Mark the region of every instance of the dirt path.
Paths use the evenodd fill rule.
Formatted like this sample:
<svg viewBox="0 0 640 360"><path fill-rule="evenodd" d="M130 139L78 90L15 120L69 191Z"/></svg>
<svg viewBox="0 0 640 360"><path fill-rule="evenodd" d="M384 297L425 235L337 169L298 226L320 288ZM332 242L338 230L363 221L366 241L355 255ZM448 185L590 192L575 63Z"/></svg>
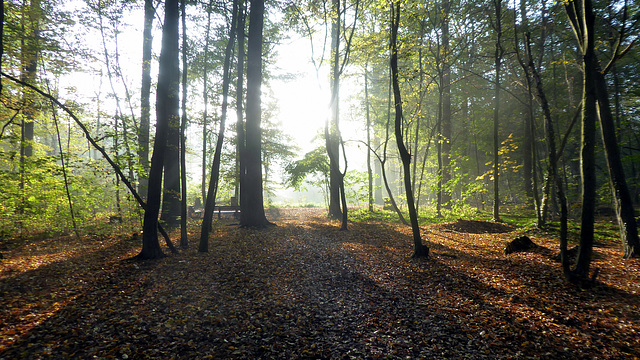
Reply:
<svg viewBox="0 0 640 360"><path fill-rule="evenodd" d="M39 291L25 287L19 292L3 293L3 303L14 294L35 303L31 306L14 298L15 308L21 307L23 325L32 312L39 320L16 328L18 319L3 312L4 337L8 332L6 325L14 326L12 340L0 348L0 359L27 358L212 359L373 359L594 358L632 358L640 355L638 296L634 289L605 285L590 292L580 292L563 284L553 263L533 253L506 258L501 252L501 246L511 234L465 233L454 227L430 227L426 232L433 255L429 260L410 260L411 241L404 227L384 224L351 224L349 232L338 231L339 224L327 222L321 209L283 210L268 215L279 226L259 231L221 224L211 236L209 254L197 253L195 231L189 251L157 261L141 262L119 261L135 251L135 246L126 251L115 251L90 264L91 255L67 258L55 272L28 269L21 276ZM637 263L630 263L632 274L640 274ZM3 276L1 286L15 280Z"/></svg>

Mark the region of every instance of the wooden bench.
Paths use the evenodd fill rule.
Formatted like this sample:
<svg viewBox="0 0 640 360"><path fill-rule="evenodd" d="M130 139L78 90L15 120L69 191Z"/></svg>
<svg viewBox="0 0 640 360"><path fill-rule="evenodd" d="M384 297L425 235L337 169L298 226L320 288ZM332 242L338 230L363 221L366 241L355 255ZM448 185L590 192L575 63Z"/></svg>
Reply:
<svg viewBox="0 0 640 360"><path fill-rule="evenodd" d="M216 205L214 208L214 214L216 211L219 219L221 219L222 214L233 214L234 218L239 219L241 210L235 197L230 197L230 205ZM194 206L188 206L188 213L189 217L194 218L203 218L204 214L204 209L200 207L197 208L194 204ZM199 201L197 201L195 205L199 205Z"/></svg>
<svg viewBox="0 0 640 360"><path fill-rule="evenodd" d="M234 217L234 218L239 219L240 217L240 210L241 212L240 206L236 205L223 205L219 206L215 206L213 211L218 213L218 219L221 219L221 214L224 213L232 213Z"/></svg>

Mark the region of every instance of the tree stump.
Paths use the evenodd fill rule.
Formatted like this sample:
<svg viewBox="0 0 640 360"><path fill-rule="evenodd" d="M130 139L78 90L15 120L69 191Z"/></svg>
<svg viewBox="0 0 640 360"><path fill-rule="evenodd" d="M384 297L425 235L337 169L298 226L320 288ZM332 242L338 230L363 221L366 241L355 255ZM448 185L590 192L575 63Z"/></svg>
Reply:
<svg viewBox="0 0 640 360"><path fill-rule="evenodd" d="M524 252L532 250L540 247L532 241L529 237L525 236L521 236L516 238L507 244L504 249L504 254L510 254L516 252Z"/></svg>

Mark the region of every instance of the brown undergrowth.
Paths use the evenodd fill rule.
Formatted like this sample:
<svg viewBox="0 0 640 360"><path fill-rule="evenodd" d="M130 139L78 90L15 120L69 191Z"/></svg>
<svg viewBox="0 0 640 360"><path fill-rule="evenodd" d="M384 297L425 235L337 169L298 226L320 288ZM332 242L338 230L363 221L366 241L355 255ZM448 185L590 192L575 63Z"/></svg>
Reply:
<svg viewBox="0 0 640 360"><path fill-rule="evenodd" d="M323 212L315 209L281 210L268 213L277 226L262 230L241 229L222 220L210 236L210 253L197 253L197 228L190 233L190 249L157 261L136 262L128 260L139 251L139 240L130 235L95 238L58 238L18 244L5 251L0 270L0 359L28 358L212 359L338 359L547 358L551 359L640 358L640 265L638 259L622 260L620 245L613 241L598 244L593 266L601 269L597 287L585 292L563 282L558 264L540 252L503 255L504 244L519 233L490 223L461 222L423 227L424 240L431 248L431 258L412 260L410 229L396 224L352 223L349 231L339 231L339 223L326 222ZM532 236L535 242L550 249L557 249L557 240Z"/></svg>

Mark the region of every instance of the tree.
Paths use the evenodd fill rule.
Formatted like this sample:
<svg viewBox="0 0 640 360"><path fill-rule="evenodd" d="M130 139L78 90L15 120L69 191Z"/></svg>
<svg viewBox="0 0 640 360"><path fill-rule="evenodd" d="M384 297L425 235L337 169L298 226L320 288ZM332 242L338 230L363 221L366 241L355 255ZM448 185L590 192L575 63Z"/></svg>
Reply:
<svg viewBox="0 0 640 360"><path fill-rule="evenodd" d="M594 214L596 197L595 144L597 100L593 72L585 70L583 78L581 152L580 161L581 165L582 203L580 238L580 248L575 267L568 275L570 281L578 283L588 279L593 250L594 234ZM596 62L594 29L593 25L595 18L590 7L592 3L588 0L575 0L571 3L564 4L570 19L575 18L571 23L577 38L586 70Z"/></svg>
<svg viewBox="0 0 640 360"><path fill-rule="evenodd" d="M411 159L411 155L404 144L402 130L402 99L398 79L398 60L397 37L400 20L400 1L395 1L391 3L391 18L390 65L392 76L392 81L395 109L395 135L398 148L403 167L405 191L411 224L414 244L413 258L423 257L427 257L429 253L429 248L422 243L411 183L411 175L410 171Z"/></svg>
<svg viewBox="0 0 640 360"><path fill-rule="evenodd" d="M156 131L149 175L149 180L147 198L147 208L144 215L143 232L143 246L139 257L143 259L153 259L165 256L159 244L157 233L162 185L162 174L164 166L164 157L167 146L168 129L171 121L175 122L179 117L179 96L180 74L178 57L179 21L179 0L165 0L165 12L162 36L162 46L159 61L159 70L156 103Z"/></svg>
<svg viewBox="0 0 640 360"><path fill-rule="evenodd" d="M494 8L495 12L494 27L497 36L495 46L494 58L495 64L494 93L493 133L493 166L494 194L493 217L493 221L500 221L499 209L500 205L499 188L499 143L499 126L501 99L500 100L501 91L500 87L501 81L501 74L502 62L504 54L504 49L502 43L502 0L493 0Z"/></svg>
<svg viewBox="0 0 640 360"><path fill-rule="evenodd" d="M40 19L42 15L40 5L40 0L31 0L29 3L29 9L23 9L23 13L21 21L21 26L23 34L21 38L21 57L20 61L21 65L21 79L23 82L35 85L37 73L39 52L40 24ZM25 106L23 110L23 119L21 128L20 153L20 188L25 198L26 166L27 160L33 156L34 132L34 122L36 114L36 108L32 92L29 88L24 88L22 101ZM21 207L23 211L26 204L24 200Z"/></svg>
<svg viewBox="0 0 640 360"><path fill-rule="evenodd" d="M179 105L178 112L174 117L173 115L169 118L167 138L167 145L165 149L164 160L164 174L161 218L165 223L168 228L176 228L180 224L179 220L180 216L181 208L180 161L180 127ZM176 103L179 98L179 91L170 96L176 96Z"/></svg>
<svg viewBox="0 0 640 360"><path fill-rule="evenodd" d="M366 162L367 170L368 188L368 209L370 213L374 211L373 177L373 173L371 163L371 138L372 126L371 119L369 98L368 73L368 58L364 66L364 91L365 100L366 134L367 139L366 140L367 149Z"/></svg>
<svg viewBox="0 0 640 360"><path fill-rule="evenodd" d="M330 89L331 93L330 108L330 116L325 125L325 135L326 147L330 165L329 200L329 211L328 216L332 219L339 219L343 216L341 208L340 197L341 181L343 181L339 167L340 139L339 124L339 98L340 76L340 52L341 20L340 0L332 0L330 12L331 23L330 72Z"/></svg>
<svg viewBox="0 0 640 360"><path fill-rule="evenodd" d="M285 171L286 175L285 182L287 186L299 191L305 189L304 183L305 181L316 187L320 187L325 195L325 199L327 200L329 180L329 164L326 152L326 148L319 147L305 154L303 158L299 160L290 163L285 166Z"/></svg>
<svg viewBox="0 0 640 360"><path fill-rule="evenodd" d="M546 138L548 146L548 176L551 183L555 183L558 198L560 202L561 210L560 238L561 250L561 261L564 273L567 278L571 278L567 250L567 220L568 214L566 197L561 179L558 173L557 164L556 139L554 125L551 116L550 106L544 89L541 77L535 65L531 51L530 40L530 33L525 34L525 43L528 60L528 68L532 79L535 83L537 93L545 121L546 134Z"/></svg>
<svg viewBox="0 0 640 360"><path fill-rule="evenodd" d="M604 75L625 52L619 52L619 48L625 33L624 26L612 58L608 66L603 71L595 52L595 17L592 0L575 0L564 5L579 46L583 54L583 64L585 93L595 98L588 98L595 103L584 103L585 107L590 105L592 114L589 116L598 116L602 138L609 170L610 184L613 194L617 219L619 224L624 254L627 258L640 256L640 243L632 200L628 188L625 177L616 136L616 129L611 109L606 81ZM588 264L583 264L578 275L588 275Z"/></svg>
<svg viewBox="0 0 640 360"><path fill-rule="evenodd" d="M204 56L203 63L205 64L203 67L203 107L204 105L202 124L203 127L202 132L202 163L201 196L203 202L206 202L206 193L207 189L206 185L207 163L207 154L208 132L207 128L208 122L209 89L208 80L208 74L209 66L208 66L210 54L210 35L211 25L212 1L210 1L207 6L206 13L207 11L207 20L205 34Z"/></svg>
<svg viewBox="0 0 640 360"><path fill-rule="evenodd" d="M441 206L451 209L451 197L448 190L443 189L451 178L450 159L452 135L451 86L451 60L449 24L450 22L450 0L442 0L441 9L442 22L441 26L442 38L442 69L440 73L440 114L439 125L441 131L439 132L438 149L439 154L438 201L437 205L439 216Z"/></svg>
<svg viewBox="0 0 640 360"><path fill-rule="evenodd" d="M231 80L230 71L232 52L234 47L239 6L238 3L243 0L234 0L232 14L231 25L229 31L229 39L226 46L224 63L223 68L223 74L222 105L218 136L210 176L210 180L206 198L199 247L199 252L208 252L208 237L210 233L217 193L220 170L220 162L224 138L225 126L227 114L229 85Z"/></svg>
<svg viewBox="0 0 640 360"><path fill-rule="evenodd" d="M243 177L239 175L244 173L244 163L241 159L243 155L245 140L244 115L243 103L244 99L244 81L245 47L245 25L246 21L245 0L238 2L238 24L236 28L237 48L237 68L236 91L236 132L237 136L236 143L236 169L237 179L234 194L237 199L241 199L240 192L242 187L240 184Z"/></svg>
<svg viewBox="0 0 640 360"><path fill-rule="evenodd" d="M138 193L146 196L148 180L149 164L148 160L149 156L150 104L151 82L152 41L153 39L152 34L153 22L155 15L155 9L153 5L153 0L145 0L144 5L143 53L142 58L142 76L140 106L141 110L140 123L138 129L138 162L141 169L138 176Z"/></svg>
<svg viewBox="0 0 640 360"><path fill-rule="evenodd" d="M184 249L188 248L187 227L187 190L186 147L186 131L188 119L187 116L187 67L188 63L187 58L187 37L186 14L186 0L181 0L182 43L182 108L180 132L180 182L181 186L180 217L181 236L180 241L180 246Z"/></svg>
<svg viewBox="0 0 640 360"><path fill-rule="evenodd" d="M264 8L264 0L250 0L247 64L246 122L245 131L245 143L241 158L241 194L241 214L240 225L244 227L263 228L270 224L266 217L264 209L263 194L261 152L261 97L260 90L262 82L262 51Z"/></svg>

